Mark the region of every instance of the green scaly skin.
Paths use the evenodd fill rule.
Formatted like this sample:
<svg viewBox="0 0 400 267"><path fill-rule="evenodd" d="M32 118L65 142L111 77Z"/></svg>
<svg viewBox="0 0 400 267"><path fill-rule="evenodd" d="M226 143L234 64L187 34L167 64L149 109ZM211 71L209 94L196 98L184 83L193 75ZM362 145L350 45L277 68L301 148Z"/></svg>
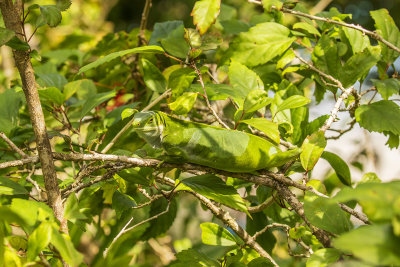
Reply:
<svg viewBox="0 0 400 267"><path fill-rule="evenodd" d="M250 172L267 168L280 166L299 155L300 149L291 150L283 152L276 146L270 142L257 136L243 132L221 128L184 120L177 119L161 112L148 111L135 113L133 125L138 135L155 148L162 148L168 156L182 159L183 161L193 163L231 172Z"/></svg>

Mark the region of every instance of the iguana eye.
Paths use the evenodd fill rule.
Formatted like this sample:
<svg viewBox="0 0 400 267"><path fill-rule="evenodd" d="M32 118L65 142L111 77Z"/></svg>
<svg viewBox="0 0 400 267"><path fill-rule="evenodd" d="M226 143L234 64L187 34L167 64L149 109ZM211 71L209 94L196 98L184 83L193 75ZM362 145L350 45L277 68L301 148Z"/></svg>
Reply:
<svg viewBox="0 0 400 267"><path fill-rule="evenodd" d="M152 117L149 121L151 124L153 122L153 118Z"/></svg>

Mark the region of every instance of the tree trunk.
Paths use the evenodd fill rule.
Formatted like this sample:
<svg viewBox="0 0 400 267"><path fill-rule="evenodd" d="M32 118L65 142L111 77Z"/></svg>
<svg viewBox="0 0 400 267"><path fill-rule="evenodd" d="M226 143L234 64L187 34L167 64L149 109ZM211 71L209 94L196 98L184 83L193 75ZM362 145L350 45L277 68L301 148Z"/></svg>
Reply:
<svg viewBox="0 0 400 267"><path fill-rule="evenodd" d="M29 51L23 51L13 50L14 59L22 81L23 89L28 107L33 128L35 134L36 142L42 170L48 202L54 213L56 218L60 221L61 225L60 230L66 233L68 232L66 221L63 217L64 208L62 202L60 190L58 186L56 173L52 155L51 147L47 133L44 116L40 101L33 69L30 59ZM12 0L0 0L0 8L6 28L15 32L17 37L24 41L23 26L21 19L23 4L21 0L15 0L14 5Z"/></svg>

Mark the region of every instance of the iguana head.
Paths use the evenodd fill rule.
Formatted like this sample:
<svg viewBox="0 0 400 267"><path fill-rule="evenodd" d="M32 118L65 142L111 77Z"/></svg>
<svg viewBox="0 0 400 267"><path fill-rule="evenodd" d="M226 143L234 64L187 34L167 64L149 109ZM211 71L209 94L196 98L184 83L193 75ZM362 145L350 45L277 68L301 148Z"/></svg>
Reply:
<svg viewBox="0 0 400 267"><path fill-rule="evenodd" d="M162 120L162 115L156 112L152 111L148 111L144 112L139 112L134 115L134 120L132 124L135 130L141 138L145 139L145 141L155 148L161 147L161 140L164 127L163 118Z"/></svg>

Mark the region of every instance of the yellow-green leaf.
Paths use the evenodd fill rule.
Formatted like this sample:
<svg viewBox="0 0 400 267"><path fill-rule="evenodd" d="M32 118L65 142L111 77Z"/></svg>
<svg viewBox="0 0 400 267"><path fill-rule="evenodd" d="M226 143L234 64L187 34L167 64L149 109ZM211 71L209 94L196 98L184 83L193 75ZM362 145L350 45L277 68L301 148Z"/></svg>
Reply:
<svg viewBox="0 0 400 267"><path fill-rule="evenodd" d="M193 22L196 26L200 33L200 34L204 34L215 21L220 11L221 0L200 0L195 3L193 10L191 14L193 17Z"/></svg>

